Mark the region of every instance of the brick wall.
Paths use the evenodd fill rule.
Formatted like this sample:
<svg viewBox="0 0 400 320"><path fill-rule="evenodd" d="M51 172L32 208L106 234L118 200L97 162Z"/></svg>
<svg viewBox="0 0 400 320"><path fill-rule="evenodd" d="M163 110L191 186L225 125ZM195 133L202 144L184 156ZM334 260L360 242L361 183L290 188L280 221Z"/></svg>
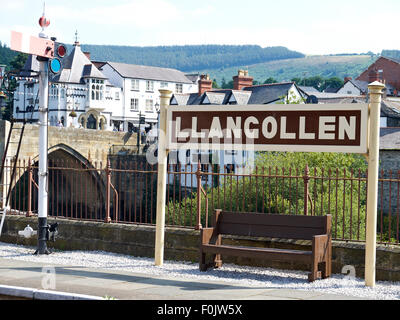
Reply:
<svg viewBox="0 0 400 320"><path fill-rule="evenodd" d="M393 61L384 57L380 57L380 58L358 77L357 80L360 80L369 82L369 73L375 69L378 70L383 70L383 74L382 76L386 83L390 84L398 90L400 90L400 64Z"/></svg>

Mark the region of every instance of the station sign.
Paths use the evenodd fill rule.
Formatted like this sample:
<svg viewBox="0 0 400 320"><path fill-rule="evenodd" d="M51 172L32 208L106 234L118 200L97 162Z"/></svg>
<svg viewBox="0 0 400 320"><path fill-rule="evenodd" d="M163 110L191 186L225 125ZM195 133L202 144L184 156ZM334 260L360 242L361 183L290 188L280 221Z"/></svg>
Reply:
<svg viewBox="0 0 400 320"><path fill-rule="evenodd" d="M236 105L222 106L218 105L198 106L169 106L167 110L167 148L171 150L183 148L188 149L217 150L287 151L302 152L334 152L367 153L368 104L292 105L250 105L240 106Z"/></svg>

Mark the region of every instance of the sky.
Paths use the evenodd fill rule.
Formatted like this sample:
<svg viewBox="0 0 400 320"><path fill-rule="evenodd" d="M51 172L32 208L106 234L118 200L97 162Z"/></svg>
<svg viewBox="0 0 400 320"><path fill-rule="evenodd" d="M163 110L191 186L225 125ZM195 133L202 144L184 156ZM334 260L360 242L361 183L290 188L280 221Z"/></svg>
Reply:
<svg viewBox="0 0 400 320"><path fill-rule="evenodd" d="M150 0L46 0L46 17L52 22L45 32L50 36L55 36L59 42L70 43L75 42L75 32L78 31L78 39L81 44L97 44L139 46L177 45L196 44L230 44L234 45L255 44L263 47L282 46L310 55L348 53L380 52L384 49L400 49L400 43L397 39L398 22L400 14L400 0L337 0L333 1L313 0ZM0 42L10 45L11 29L36 36L42 30L37 23L43 12L43 0L0 0Z"/></svg>

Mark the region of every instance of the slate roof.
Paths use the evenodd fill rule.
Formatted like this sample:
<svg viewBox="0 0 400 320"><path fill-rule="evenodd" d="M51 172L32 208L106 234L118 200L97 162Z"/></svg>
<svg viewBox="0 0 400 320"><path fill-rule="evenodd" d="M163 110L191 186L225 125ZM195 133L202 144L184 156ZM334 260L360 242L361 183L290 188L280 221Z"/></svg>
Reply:
<svg viewBox="0 0 400 320"><path fill-rule="evenodd" d="M82 83L84 78L88 78L107 79L95 66L87 57L81 50L80 45L75 45L72 50L68 57L64 59L63 64L63 68L60 74L54 78L54 82L71 83Z"/></svg>
<svg viewBox="0 0 400 320"><path fill-rule="evenodd" d="M292 82L288 83L269 84L243 88L243 90L224 89L216 89L209 91L207 91L200 96L196 93L184 94L174 94L171 100L171 104L184 105L199 105L203 104L224 105L235 103L239 105L256 104L268 104L277 101L286 96L290 88L295 84Z"/></svg>
<svg viewBox="0 0 400 320"><path fill-rule="evenodd" d="M328 87L322 92L329 93L337 93L340 88Z"/></svg>
<svg viewBox="0 0 400 320"><path fill-rule="evenodd" d="M294 85L294 82L285 83L269 84L256 86L246 87L242 90L251 92L251 96L247 104L267 104L272 102L277 101L286 96L289 90Z"/></svg>
<svg viewBox="0 0 400 320"><path fill-rule="evenodd" d="M29 55L26 61L24 66L21 70L19 74L20 77L33 77L38 76L38 73L40 69L40 64L38 60L36 55Z"/></svg>
<svg viewBox="0 0 400 320"><path fill-rule="evenodd" d="M123 63L111 62L106 62L123 77L126 78L143 79L161 81L180 83L185 83L192 84L192 81L186 77L184 73L178 70L169 68L165 68L150 66L127 64Z"/></svg>
<svg viewBox="0 0 400 320"><path fill-rule="evenodd" d="M298 86L298 88L300 88L304 93L308 94L312 94L316 92L319 92L316 88L308 86Z"/></svg>
<svg viewBox="0 0 400 320"><path fill-rule="evenodd" d="M390 101L384 100L382 100L381 109L381 116L400 119L400 105Z"/></svg>
<svg viewBox="0 0 400 320"><path fill-rule="evenodd" d="M368 83L367 81L357 80L349 80L349 81L354 84L353 85L359 89L363 93L367 93L368 91Z"/></svg>
<svg viewBox="0 0 400 320"><path fill-rule="evenodd" d="M400 128L380 128L380 150L399 150L400 148Z"/></svg>

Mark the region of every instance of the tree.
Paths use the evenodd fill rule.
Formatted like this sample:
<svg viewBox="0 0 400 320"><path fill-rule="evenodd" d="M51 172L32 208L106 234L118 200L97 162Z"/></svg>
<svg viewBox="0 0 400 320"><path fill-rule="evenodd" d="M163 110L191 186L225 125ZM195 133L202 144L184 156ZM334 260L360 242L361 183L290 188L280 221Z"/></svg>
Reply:
<svg viewBox="0 0 400 320"><path fill-rule="evenodd" d="M18 55L14 57L14 58L10 63L11 66L13 71L17 71L17 72L21 70L24 66L28 57L28 55L24 53L18 53Z"/></svg>
<svg viewBox="0 0 400 320"><path fill-rule="evenodd" d="M212 87L217 89L221 89L220 88L215 78L212 83Z"/></svg>
<svg viewBox="0 0 400 320"><path fill-rule="evenodd" d="M267 78L263 83L264 84L270 84L277 83L279 82L275 79L271 77Z"/></svg>

